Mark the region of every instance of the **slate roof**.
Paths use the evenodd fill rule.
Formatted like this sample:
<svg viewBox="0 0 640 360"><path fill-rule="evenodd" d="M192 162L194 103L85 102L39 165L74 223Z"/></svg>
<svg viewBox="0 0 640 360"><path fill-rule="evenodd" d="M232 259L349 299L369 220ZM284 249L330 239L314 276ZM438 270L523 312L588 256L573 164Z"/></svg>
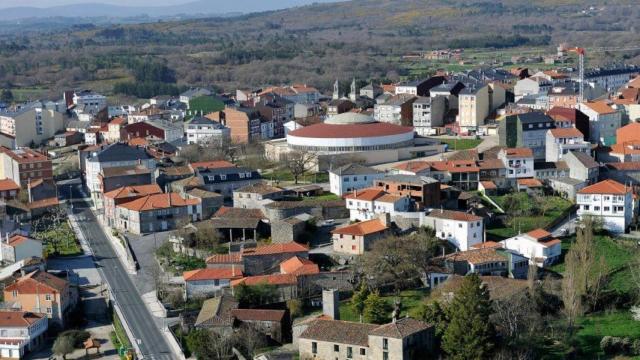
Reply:
<svg viewBox="0 0 640 360"><path fill-rule="evenodd" d="M96 160L102 163L104 162L108 162L131 161L153 159L143 148L133 147L123 143L115 143L105 148L89 160Z"/></svg>
<svg viewBox="0 0 640 360"><path fill-rule="evenodd" d="M194 325L202 327L215 326L232 326L231 310L237 308L238 304L234 297L224 295L221 297L215 297L204 301L201 309L198 315Z"/></svg>
<svg viewBox="0 0 640 360"><path fill-rule="evenodd" d="M384 172L360 164L354 163L350 163L352 164L347 164L331 170L329 172L340 176L351 175L360 175L379 174Z"/></svg>
<svg viewBox="0 0 640 360"><path fill-rule="evenodd" d="M599 164L589 155L583 152L577 151L572 151L571 154L576 157L577 160L586 167L589 168L598 168Z"/></svg>
<svg viewBox="0 0 640 360"><path fill-rule="evenodd" d="M321 320L319 319L312 322L304 332L300 336L300 338L320 341L333 343L350 344L364 347L368 347L368 334L379 326L378 325L344 321L338 320Z"/></svg>
<svg viewBox="0 0 640 360"><path fill-rule="evenodd" d="M428 329L433 326L421 321L407 317L388 324L382 325L375 329L370 331L369 335L400 339Z"/></svg>
<svg viewBox="0 0 640 360"><path fill-rule="evenodd" d="M257 309L233 309L231 312L231 316L236 319L242 321L259 321L282 322L286 314L285 310L258 309Z"/></svg>

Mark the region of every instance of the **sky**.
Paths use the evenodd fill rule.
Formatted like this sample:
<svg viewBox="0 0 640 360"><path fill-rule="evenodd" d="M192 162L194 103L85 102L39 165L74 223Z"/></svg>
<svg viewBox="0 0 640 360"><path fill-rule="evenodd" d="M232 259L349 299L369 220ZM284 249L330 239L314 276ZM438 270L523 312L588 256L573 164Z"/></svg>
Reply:
<svg viewBox="0 0 640 360"><path fill-rule="evenodd" d="M189 1L187 0L22 0L18 1L14 0L0 0L0 8L4 8L22 6L47 7L81 3L99 3L132 6L143 6L152 5L157 6L183 4ZM263 0L266 2L277 2L277 0Z"/></svg>

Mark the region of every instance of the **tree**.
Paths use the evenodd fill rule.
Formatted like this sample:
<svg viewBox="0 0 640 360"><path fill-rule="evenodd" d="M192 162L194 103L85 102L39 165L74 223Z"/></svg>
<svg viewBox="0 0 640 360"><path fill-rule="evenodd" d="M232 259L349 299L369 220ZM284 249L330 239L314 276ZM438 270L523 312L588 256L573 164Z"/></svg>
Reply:
<svg viewBox="0 0 640 360"><path fill-rule="evenodd" d="M3 89L0 93L0 101L7 103L13 101L14 97L12 91L8 89Z"/></svg>
<svg viewBox="0 0 640 360"><path fill-rule="evenodd" d="M360 268L372 288L379 288L383 286L393 286L397 294L403 288L407 286L419 276L421 270L416 262L421 258L416 238L410 237L399 238L399 237L392 236L375 241L370 250L360 257L361 264Z"/></svg>
<svg viewBox="0 0 640 360"><path fill-rule="evenodd" d="M288 169L291 173L294 179L295 184L298 184L299 180L304 174L313 169L316 165L317 160L315 155L311 152L296 150L289 153L285 156L284 163L284 168Z"/></svg>
<svg viewBox="0 0 640 360"><path fill-rule="evenodd" d="M303 314L303 305L301 300L297 299L291 299L286 302L290 315L292 319L294 318L301 317Z"/></svg>
<svg viewBox="0 0 640 360"><path fill-rule="evenodd" d="M225 346L225 340L216 336L210 331L206 329L195 329L187 334L186 340L187 346L190 351L195 354L197 359L222 359L231 352L231 345Z"/></svg>
<svg viewBox="0 0 640 360"><path fill-rule="evenodd" d="M369 323L378 324L383 324L389 322L389 313L390 309L386 301L380 297L379 292L374 292L369 294L364 302L363 314L365 322Z"/></svg>
<svg viewBox="0 0 640 360"><path fill-rule="evenodd" d="M370 293L364 281L360 286L359 290L355 292L351 300L351 305L354 310L359 316L360 322L362 322L363 318L363 314L365 307L366 300Z"/></svg>
<svg viewBox="0 0 640 360"><path fill-rule="evenodd" d="M61 355L63 359L66 359L66 356L74 351L74 340L72 337L64 335L64 333L58 336L55 341L52 348L53 352L57 355Z"/></svg>
<svg viewBox="0 0 640 360"><path fill-rule="evenodd" d="M492 311L492 304L489 293L477 274L471 274L463 279L462 284L448 307L449 324L444 333L442 344L445 351L449 354L451 359L462 360L483 359L488 357L493 347L493 328L489 318Z"/></svg>
<svg viewBox="0 0 640 360"><path fill-rule="evenodd" d="M252 285L250 286L243 284L238 285L234 290L234 294L237 301L238 301L241 308L255 308L261 305L275 303L279 298L278 289L273 285L265 283L264 284Z"/></svg>
<svg viewBox="0 0 640 360"><path fill-rule="evenodd" d="M445 305L439 301L434 301L422 304L418 311L418 317L424 321L431 324L435 325L435 337L440 341L448 325L449 321L448 313Z"/></svg>
<svg viewBox="0 0 640 360"><path fill-rule="evenodd" d="M542 327L541 317L537 310L537 305L528 290L516 293L508 298L494 301L493 304L493 312L491 318L502 338L507 344L516 348L523 345L532 346L536 341Z"/></svg>

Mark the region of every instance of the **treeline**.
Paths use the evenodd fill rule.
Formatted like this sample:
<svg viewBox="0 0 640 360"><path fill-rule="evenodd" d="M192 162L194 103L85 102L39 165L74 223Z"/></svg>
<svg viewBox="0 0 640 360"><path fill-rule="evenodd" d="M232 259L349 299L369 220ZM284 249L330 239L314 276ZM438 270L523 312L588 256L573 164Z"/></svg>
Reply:
<svg viewBox="0 0 640 360"><path fill-rule="evenodd" d="M115 84L113 90L115 93L138 97L147 99L159 95L164 95L177 96L182 92L187 90L187 87L183 86L178 86L174 84L170 84L159 82L121 82Z"/></svg>
<svg viewBox="0 0 640 360"><path fill-rule="evenodd" d="M534 46L549 45L551 40L551 36L546 36L526 37L518 35L510 36L505 36L500 35L496 36L486 36L471 38L449 40L448 46L451 48L506 48L522 46Z"/></svg>

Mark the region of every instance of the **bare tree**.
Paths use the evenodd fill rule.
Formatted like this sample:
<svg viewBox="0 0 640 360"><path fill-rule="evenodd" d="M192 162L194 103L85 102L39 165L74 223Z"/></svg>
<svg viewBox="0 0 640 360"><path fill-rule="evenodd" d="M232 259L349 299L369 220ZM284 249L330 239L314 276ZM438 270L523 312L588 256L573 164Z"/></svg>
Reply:
<svg viewBox="0 0 640 360"><path fill-rule="evenodd" d="M317 160L316 156L312 153L306 151L296 150L289 153L285 156L284 163L284 168L288 169L292 174L295 184L298 184L300 178L306 173L311 170L316 166Z"/></svg>

